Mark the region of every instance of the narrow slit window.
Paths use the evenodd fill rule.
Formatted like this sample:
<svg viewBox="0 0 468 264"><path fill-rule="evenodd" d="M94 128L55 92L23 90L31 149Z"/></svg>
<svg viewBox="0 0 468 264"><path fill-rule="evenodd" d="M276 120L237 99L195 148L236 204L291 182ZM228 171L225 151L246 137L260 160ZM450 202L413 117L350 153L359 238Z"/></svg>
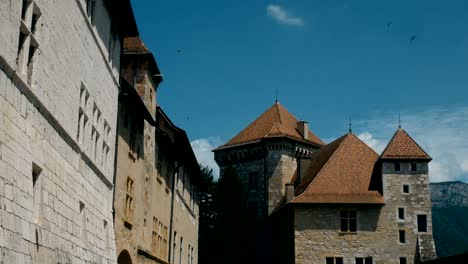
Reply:
<svg viewBox="0 0 468 264"><path fill-rule="evenodd" d="M399 243L404 244L406 243L406 234L405 230L399 230Z"/></svg>
<svg viewBox="0 0 468 264"><path fill-rule="evenodd" d="M411 171L415 172L416 170L417 172L417 164L415 163L411 163Z"/></svg>
<svg viewBox="0 0 468 264"><path fill-rule="evenodd" d="M397 173L398 172L401 170L401 164L399 162L395 162L394 165L394 169Z"/></svg>
<svg viewBox="0 0 468 264"><path fill-rule="evenodd" d="M22 3L21 18L23 21L26 20L26 14L31 3L31 0L23 0Z"/></svg>
<svg viewBox="0 0 468 264"><path fill-rule="evenodd" d="M400 257L399 260L399 264L407 264L407 258L405 257Z"/></svg>
<svg viewBox="0 0 468 264"><path fill-rule="evenodd" d="M86 231L87 233L86 227L86 223L87 221L86 216L86 212L85 205L84 203L80 201L79 204L79 209L81 221L82 221L81 226L81 239L86 242L87 236Z"/></svg>
<svg viewBox="0 0 468 264"><path fill-rule="evenodd" d="M398 207L398 220L404 220L405 218L405 212L404 208L400 207L399 209Z"/></svg>
<svg viewBox="0 0 468 264"><path fill-rule="evenodd" d="M36 223L38 223L42 221L42 181L41 176L42 170L39 166L34 163L32 165L32 174L33 196L33 216Z"/></svg>

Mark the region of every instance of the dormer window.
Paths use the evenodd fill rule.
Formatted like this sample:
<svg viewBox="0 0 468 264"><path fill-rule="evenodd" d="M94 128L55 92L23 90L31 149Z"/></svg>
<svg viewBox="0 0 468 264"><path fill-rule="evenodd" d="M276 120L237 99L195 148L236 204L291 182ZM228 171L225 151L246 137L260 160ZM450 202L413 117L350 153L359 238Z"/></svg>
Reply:
<svg viewBox="0 0 468 264"><path fill-rule="evenodd" d="M417 164L415 163L411 163L411 171L413 172L417 171Z"/></svg>
<svg viewBox="0 0 468 264"><path fill-rule="evenodd" d="M397 173L398 172L401 170L401 164L399 162L395 162L394 165L394 169Z"/></svg>

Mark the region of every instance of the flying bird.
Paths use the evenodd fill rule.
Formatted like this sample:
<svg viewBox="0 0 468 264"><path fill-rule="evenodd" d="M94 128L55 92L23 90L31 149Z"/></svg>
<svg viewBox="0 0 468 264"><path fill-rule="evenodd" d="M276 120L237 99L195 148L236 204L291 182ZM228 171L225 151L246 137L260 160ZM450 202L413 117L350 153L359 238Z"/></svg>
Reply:
<svg viewBox="0 0 468 264"><path fill-rule="evenodd" d="M410 43L411 43L416 39L416 35L412 35L410 38Z"/></svg>

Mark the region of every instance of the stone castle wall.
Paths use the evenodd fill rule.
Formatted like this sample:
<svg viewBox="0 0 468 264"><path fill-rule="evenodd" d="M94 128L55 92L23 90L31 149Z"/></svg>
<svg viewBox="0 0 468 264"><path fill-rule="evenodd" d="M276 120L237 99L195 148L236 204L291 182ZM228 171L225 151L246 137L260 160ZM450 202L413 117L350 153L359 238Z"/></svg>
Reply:
<svg viewBox="0 0 468 264"><path fill-rule="evenodd" d="M84 9L84 1L53 1L34 0L32 6L41 13L34 34L38 47L31 60L33 67L31 76L19 70L17 62L22 1L0 1L0 8L0 90L0 263L115 263L115 252L112 213L112 186L118 87L117 74L120 46L108 62L107 44L109 40L110 19L102 1L97 1L95 27L91 24ZM89 117L88 124L80 134L82 141L78 140L80 106ZM99 133L100 137L92 136L92 131ZM81 96L87 94L86 105Z"/></svg>
<svg viewBox="0 0 468 264"><path fill-rule="evenodd" d="M425 245L424 253L427 259L435 257L434 246L432 239L432 224L427 163L418 163L418 171L410 172L408 163L402 163L400 172L396 173L393 168L393 163L383 163L383 193L385 200L385 205L381 206L375 205L332 205L328 206L308 205L297 206L295 210L295 247L296 263L325 263L326 257L343 257L345 263L354 263L356 257L364 258L369 256L373 258L373 263L399 263L399 257L407 257L407 263L414 263L417 255L418 245L418 239L430 240ZM357 232L340 232L340 211L345 209L357 210ZM417 223L417 214L427 214L428 223L427 232L418 232ZM398 207L405 208L405 220L398 220ZM405 244L399 242L399 230L405 230L406 236ZM410 184L410 194L403 194L403 184Z"/></svg>

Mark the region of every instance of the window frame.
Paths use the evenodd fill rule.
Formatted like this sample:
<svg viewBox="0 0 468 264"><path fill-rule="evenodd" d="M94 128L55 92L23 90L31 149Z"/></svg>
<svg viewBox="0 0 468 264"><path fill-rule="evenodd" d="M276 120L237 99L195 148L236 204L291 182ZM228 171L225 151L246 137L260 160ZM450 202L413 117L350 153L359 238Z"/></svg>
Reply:
<svg viewBox="0 0 468 264"><path fill-rule="evenodd" d="M406 220L406 208L404 207L398 207L397 210L397 220L401 222ZM400 214L400 210L402 210L402 214Z"/></svg>
<svg viewBox="0 0 468 264"><path fill-rule="evenodd" d="M398 241L400 245L406 245L407 243L407 241L406 230L402 229L399 229L398 232Z"/></svg>
<svg viewBox="0 0 468 264"><path fill-rule="evenodd" d="M417 214L416 218L417 230L418 233L427 233L428 231L428 219L427 214ZM420 217L424 217L424 226L420 226ZM424 227L424 231L421 231L422 227Z"/></svg>
<svg viewBox="0 0 468 264"><path fill-rule="evenodd" d="M341 209L340 211L339 209L340 229L340 233L349 233L354 234L352 233L357 233L358 225L358 213L356 209ZM346 221L346 230L344 230L343 221ZM350 213L354 213L354 217L350 214ZM351 226L354 226L354 230L352 230Z"/></svg>

